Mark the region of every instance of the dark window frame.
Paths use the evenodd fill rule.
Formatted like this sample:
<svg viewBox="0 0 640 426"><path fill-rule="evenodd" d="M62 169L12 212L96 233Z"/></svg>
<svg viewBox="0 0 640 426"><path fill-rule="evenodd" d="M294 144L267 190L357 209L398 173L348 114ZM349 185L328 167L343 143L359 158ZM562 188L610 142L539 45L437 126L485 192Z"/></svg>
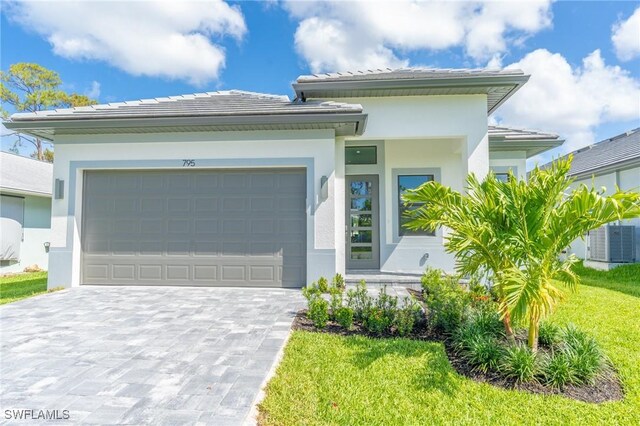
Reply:
<svg viewBox="0 0 640 426"><path fill-rule="evenodd" d="M405 207L402 198L402 192L400 182L403 177L419 176L423 176L427 178L426 182L435 181L436 176L432 173L407 173L403 174L398 174L397 177L396 185L398 200L398 237L412 237L435 236L436 234L435 230L430 231L424 230L410 230L404 227L403 226L403 213L409 209ZM406 188L409 189L416 189L414 188Z"/></svg>

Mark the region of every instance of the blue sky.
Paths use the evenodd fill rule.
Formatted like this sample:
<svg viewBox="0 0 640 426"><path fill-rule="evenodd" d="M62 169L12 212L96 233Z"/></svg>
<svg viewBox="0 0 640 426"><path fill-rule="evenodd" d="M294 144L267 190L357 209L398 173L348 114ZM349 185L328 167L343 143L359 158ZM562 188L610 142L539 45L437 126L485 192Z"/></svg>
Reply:
<svg viewBox="0 0 640 426"><path fill-rule="evenodd" d="M216 90L235 89L292 95L290 84L298 75L310 72L399 65L445 67L517 66L532 74L531 91L508 103L492 119L501 124L558 132L569 141L567 149L574 149L640 126L640 52L636 52L633 35L640 39L640 11L640 2L625 1L603 2L540 2L528 4L490 9L479 3L475 9L447 11L448 6L436 4L434 9L417 10L415 4L397 4L387 12L383 3L351 3L346 6L333 3L222 2L211 0L194 4L203 9L195 23L188 11L175 20L183 22L174 30L178 35L201 34L206 41L203 50L188 44L172 50L174 57L161 58L162 46L153 47L163 35L151 21L164 19L163 12L138 13L129 7L115 12L109 4L96 18L94 9L61 3L55 10L39 10L41 3L4 3L1 15L1 66L4 71L15 62L35 62L60 73L66 90L94 94L100 103ZM99 25L108 24L111 12L116 20L125 18L141 25L140 30L113 36ZM450 18L456 24L445 27L452 34L429 32L429 19L434 27ZM76 21L62 22L56 14L66 11L77 12ZM12 141L5 137L2 141L2 150L10 149ZM140 42L143 50L131 51L134 38ZM136 8L155 8L155 3L137 3ZM541 95L539 87L556 87ZM208 19L206 11L221 6ZM147 54L144 43L149 43L148 56L136 63L139 58ZM361 20L367 21L367 30L358 27ZM210 71L200 65L207 60L211 64ZM78 21L92 22L91 26L78 25ZM412 14L421 20L412 22Z"/></svg>

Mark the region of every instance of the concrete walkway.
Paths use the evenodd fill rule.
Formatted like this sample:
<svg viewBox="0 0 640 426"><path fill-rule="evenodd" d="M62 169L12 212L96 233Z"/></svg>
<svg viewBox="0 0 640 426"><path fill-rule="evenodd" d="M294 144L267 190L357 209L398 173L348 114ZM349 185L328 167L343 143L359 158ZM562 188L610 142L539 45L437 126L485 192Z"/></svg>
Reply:
<svg viewBox="0 0 640 426"><path fill-rule="evenodd" d="M40 296L0 307L0 406L3 416L8 409L69 410L70 419L54 424L196 424L235 425L251 423L250 411L265 379L286 339L294 313L305 304L298 290L210 288L142 287L92 287L88 286Z"/></svg>

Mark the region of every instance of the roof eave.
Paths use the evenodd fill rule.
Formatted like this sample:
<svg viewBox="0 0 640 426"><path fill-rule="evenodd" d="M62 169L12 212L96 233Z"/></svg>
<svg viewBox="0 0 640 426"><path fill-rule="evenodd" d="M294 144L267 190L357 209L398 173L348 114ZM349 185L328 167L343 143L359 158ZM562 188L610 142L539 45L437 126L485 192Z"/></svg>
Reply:
<svg viewBox="0 0 640 426"><path fill-rule="evenodd" d="M354 124L354 135L362 135L366 126L367 114L351 112L347 113L334 113L259 115L229 116L197 116L175 117L133 118L123 118L111 119L107 118L91 119L83 118L67 119L25 119L3 122L8 129L17 131L53 141L53 134L62 133L66 130L82 131L82 129L103 130L123 128L168 127L178 126L185 127L210 127L235 125L239 127L261 125L276 127L291 124L317 126L326 125L326 128L335 128L335 125L346 124Z"/></svg>
<svg viewBox="0 0 640 426"><path fill-rule="evenodd" d="M563 139L528 139L507 140L500 138L489 138L489 148L490 152L511 151L525 151L528 158L558 147L564 143Z"/></svg>
<svg viewBox="0 0 640 426"><path fill-rule="evenodd" d="M299 98L304 98L304 91L311 88L314 92L321 91L332 92L348 90L378 90L422 88L445 88L486 87L512 85L519 87L528 81L530 75L511 75L507 76L443 78L435 79L426 78L358 80L340 81L294 82L292 85L296 93Z"/></svg>
<svg viewBox="0 0 640 426"><path fill-rule="evenodd" d="M22 196L31 196L47 198L52 198L52 192L45 192L34 190L23 189L19 188L15 188L0 186L0 193L7 195Z"/></svg>

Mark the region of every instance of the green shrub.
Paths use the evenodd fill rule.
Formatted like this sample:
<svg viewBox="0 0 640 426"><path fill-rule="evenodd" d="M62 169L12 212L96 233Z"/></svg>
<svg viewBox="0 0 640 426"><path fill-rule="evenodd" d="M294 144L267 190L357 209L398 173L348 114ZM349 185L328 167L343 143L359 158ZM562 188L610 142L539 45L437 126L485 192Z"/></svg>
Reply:
<svg viewBox="0 0 640 426"><path fill-rule="evenodd" d="M344 291L346 287L345 283L344 278L341 274L338 273L333 277L332 282L333 287L340 289L342 291Z"/></svg>
<svg viewBox="0 0 640 426"><path fill-rule="evenodd" d="M306 299L308 303L310 303L312 299L320 295L321 293L316 283L314 281L312 284L302 288L302 293L303 295Z"/></svg>
<svg viewBox="0 0 640 426"><path fill-rule="evenodd" d="M559 342L560 332L560 328L553 323L547 321L543 321L540 325L539 330L539 343L543 346L550 348L554 346Z"/></svg>
<svg viewBox="0 0 640 426"><path fill-rule="evenodd" d="M457 277L443 276L442 271L435 269L428 269L421 279L422 283L423 294L428 311L429 324L435 329L449 335L459 328L465 317L465 313L470 307L471 300L469 294L460 286Z"/></svg>
<svg viewBox="0 0 640 426"><path fill-rule="evenodd" d="M352 309L348 307L339 307L335 313L335 319L338 324L342 327L348 330L352 327L354 317L354 313Z"/></svg>
<svg viewBox="0 0 640 426"><path fill-rule="evenodd" d="M328 280L324 277L320 277L317 282L318 288L319 289L321 293L328 293L329 291L329 285Z"/></svg>
<svg viewBox="0 0 640 426"><path fill-rule="evenodd" d="M479 334L496 337L500 337L504 335L504 327L499 314L496 310L484 309L477 309L470 312L467 321L475 331Z"/></svg>
<svg viewBox="0 0 640 426"><path fill-rule="evenodd" d="M528 382L532 381L537 373L538 369L536 354L526 345L509 346L505 351L503 360L500 368L503 375L508 378L514 379L518 382Z"/></svg>
<svg viewBox="0 0 640 426"><path fill-rule="evenodd" d="M476 337L500 338L505 334L497 312L473 310L459 327L453 331L452 336L454 349L458 352L463 352L470 349L470 347L476 343Z"/></svg>
<svg viewBox="0 0 640 426"><path fill-rule="evenodd" d="M500 344L498 340L490 336L476 334L469 339L467 347L462 351L462 355L473 368L475 370L485 373L497 370L501 363L504 355L504 349Z"/></svg>
<svg viewBox="0 0 640 426"><path fill-rule="evenodd" d="M331 293L330 300L330 309L332 318L335 319L338 311L342 306L343 299L342 298L342 293Z"/></svg>
<svg viewBox="0 0 640 426"><path fill-rule="evenodd" d="M401 309L397 310L393 323L397 333L401 336L406 336L412 333L416 320L417 315L416 310L417 305L413 304L414 305L406 305Z"/></svg>
<svg viewBox="0 0 640 426"><path fill-rule="evenodd" d="M546 385L559 388L563 388L565 385L575 383L576 379L574 370L572 367L570 357L565 351L556 351L544 358L542 369L542 377Z"/></svg>
<svg viewBox="0 0 640 426"><path fill-rule="evenodd" d="M351 289L347 291L346 302L346 306L350 307L354 312L354 318L358 320L362 321L366 312L370 309L373 304L373 298L368 294L365 281L363 279L356 287L355 289Z"/></svg>
<svg viewBox="0 0 640 426"><path fill-rule="evenodd" d="M382 309L378 307L371 307L365 312L363 320L363 325L368 332L372 334L380 335L385 331L390 328L391 322Z"/></svg>
<svg viewBox="0 0 640 426"><path fill-rule="evenodd" d="M309 303L309 308L307 313L308 317L313 323L316 328L322 329L326 327L327 322L329 318L329 314L328 310L329 306L328 302L322 297L313 297Z"/></svg>
<svg viewBox="0 0 640 426"><path fill-rule="evenodd" d="M395 315L398 309L398 300L397 296L392 296L387 293L387 289L386 285L381 288L377 297L375 300L374 305L383 312L383 314L387 319L390 325L394 322Z"/></svg>
<svg viewBox="0 0 640 426"><path fill-rule="evenodd" d="M577 383L592 383L598 375L602 373L607 363L605 356L594 338L588 335L571 324L565 327L561 333L561 349L567 356Z"/></svg>

